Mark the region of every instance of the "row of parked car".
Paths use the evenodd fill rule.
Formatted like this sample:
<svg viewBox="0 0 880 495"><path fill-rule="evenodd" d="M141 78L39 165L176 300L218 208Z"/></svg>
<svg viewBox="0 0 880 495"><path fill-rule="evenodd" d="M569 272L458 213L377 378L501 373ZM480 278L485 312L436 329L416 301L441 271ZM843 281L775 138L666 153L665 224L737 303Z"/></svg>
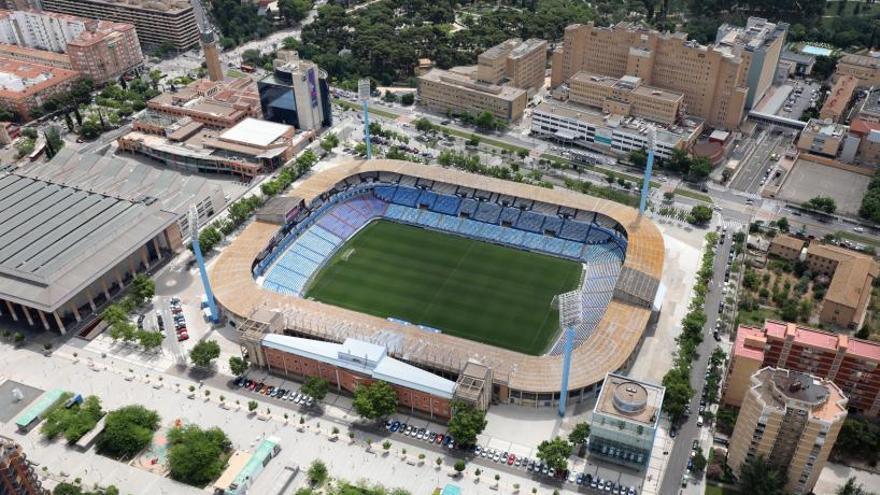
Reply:
<svg viewBox="0 0 880 495"><path fill-rule="evenodd" d="M306 394L270 385L243 377L239 377L234 380L233 384L237 387L249 390L255 393L280 400L284 400L308 407L312 406L315 402L314 398Z"/></svg>
<svg viewBox="0 0 880 495"><path fill-rule="evenodd" d="M181 342L189 339L186 323L185 316L183 315L181 302L179 298L173 297L170 301L170 309L174 323L176 333L178 342Z"/></svg>
<svg viewBox="0 0 880 495"><path fill-rule="evenodd" d="M513 453L479 446L475 445L466 449L475 457L482 457L500 464L505 464L512 467L520 468L532 473L552 478L562 482L567 482L613 495L638 495L635 487L622 485L612 481L596 477L589 473L574 473L567 470L558 471L539 460L521 456L517 456ZM414 426L397 420L387 420L384 427L391 433L397 433L440 446L452 449L456 447L454 439L451 435L432 431L426 428Z"/></svg>

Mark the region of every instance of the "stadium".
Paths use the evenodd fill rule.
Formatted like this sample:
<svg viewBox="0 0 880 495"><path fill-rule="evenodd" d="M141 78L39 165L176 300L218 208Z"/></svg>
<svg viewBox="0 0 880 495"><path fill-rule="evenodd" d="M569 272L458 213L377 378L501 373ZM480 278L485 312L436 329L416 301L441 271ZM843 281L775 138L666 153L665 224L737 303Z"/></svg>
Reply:
<svg viewBox="0 0 880 495"><path fill-rule="evenodd" d="M496 401L534 406L553 406L559 399L563 366L564 326L576 329L568 391L571 403L594 395L607 373L627 368L657 307L665 244L657 227L632 208L589 196L474 175L460 171L393 160L352 161L311 175L288 197L273 199L219 256L209 274L217 302L246 343L271 332L340 344L350 338L384 346L391 357L460 383L466 364L477 362L490 370L491 396Z"/></svg>

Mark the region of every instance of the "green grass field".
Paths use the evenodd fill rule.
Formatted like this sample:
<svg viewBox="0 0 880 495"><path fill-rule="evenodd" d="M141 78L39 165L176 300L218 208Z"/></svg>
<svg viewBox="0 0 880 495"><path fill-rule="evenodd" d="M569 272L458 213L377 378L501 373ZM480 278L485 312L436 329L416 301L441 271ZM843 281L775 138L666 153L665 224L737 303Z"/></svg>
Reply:
<svg viewBox="0 0 880 495"><path fill-rule="evenodd" d="M533 355L545 352L558 332L558 312L550 306L554 296L575 288L580 280L581 266L577 262L518 250L415 227L382 220L368 225L346 244L315 277L306 292L306 296L327 303L381 317L391 317L439 329L445 333Z"/></svg>

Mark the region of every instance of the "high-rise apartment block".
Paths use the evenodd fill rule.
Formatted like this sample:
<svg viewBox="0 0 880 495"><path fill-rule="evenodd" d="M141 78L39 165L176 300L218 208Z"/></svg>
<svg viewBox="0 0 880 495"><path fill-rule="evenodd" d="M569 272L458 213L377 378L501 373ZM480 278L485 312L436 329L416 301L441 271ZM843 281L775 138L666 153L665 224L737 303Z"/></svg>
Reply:
<svg viewBox="0 0 880 495"><path fill-rule="evenodd" d="M745 393L728 450L728 464L736 474L750 460L760 456L787 473L788 482L785 488L785 493L803 494L810 493L815 484L832 448L847 414L847 399L835 384L802 372L766 367L751 375L748 389Z"/></svg>
<svg viewBox="0 0 880 495"><path fill-rule="evenodd" d="M141 43L154 46L167 42L172 44L177 50L186 50L198 43L199 33L191 4L188 0L42 0L43 8L49 11L111 21L133 24L137 29Z"/></svg>
<svg viewBox="0 0 880 495"><path fill-rule="evenodd" d="M312 62L300 59L295 51L280 50L275 61L273 73L258 81L258 87L261 107L265 120L294 126L298 129L316 131L324 127L332 125L332 110L330 104L329 87L326 73Z"/></svg>
<svg viewBox="0 0 880 495"><path fill-rule="evenodd" d="M880 343L850 337L845 334L827 332L791 323L767 320L763 328L739 326L724 387L723 403L739 407L750 384L750 377L758 370L768 366L809 373L825 380L833 381L849 398L848 406L850 411L872 417L880 417Z"/></svg>
<svg viewBox="0 0 880 495"><path fill-rule="evenodd" d="M618 78L630 76L638 77L643 84L682 94L686 113L705 119L708 125L726 128L736 128L743 118L747 102L759 100L775 71L774 55L778 60L778 48L784 40L785 25L776 26L765 22L764 28L758 28L761 32L768 31L765 35L750 34L750 27L723 37L724 43L707 46L688 40L686 33L663 33L632 23L623 22L611 27L598 27L591 23L570 25L565 30L562 46L553 54L551 86L558 87L580 71ZM752 40L758 49L770 51L764 56L753 59L748 47ZM750 91L749 83L752 79L757 82L754 92ZM752 19L750 25L757 26L759 21ZM772 48L765 45L772 37ZM756 65L754 75L750 64Z"/></svg>
<svg viewBox="0 0 880 495"><path fill-rule="evenodd" d="M0 495L42 495L50 493L42 488L42 484L33 467L28 461L20 446L14 440L4 437L0 437Z"/></svg>
<svg viewBox="0 0 880 495"><path fill-rule="evenodd" d="M789 25L785 23L770 23L766 19L758 17L750 17L747 21L745 28L724 23L717 29L716 46L729 48L733 53L741 57L744 67L740 83L748 87L748 93L745 104L746 109L751 109L761 99L772 84L785 40Z"/></svg>
<svg viewBox="0 0 880 495"><path fill-rule="evenodd" d="M478 56L476 79L482 82L498 85L506 82L511 86L530 91L534 91L543 87L547 60L547 42L539 39L531 39L524 41L515 38L508 40L485 51Z"/></svg>
<svg viewBox="0 0 880 495"><path fill-rule="evenodd" d="M71 15L33 11L0 11L0 51L0 55L22 61L31 61L61 68L74 70L98 83L103 83L117 78L128 71L140 68L143 64L143 56L135 26L131 24L95 20ZM58 54L67 54L67 61L59 59Z"/></svg>

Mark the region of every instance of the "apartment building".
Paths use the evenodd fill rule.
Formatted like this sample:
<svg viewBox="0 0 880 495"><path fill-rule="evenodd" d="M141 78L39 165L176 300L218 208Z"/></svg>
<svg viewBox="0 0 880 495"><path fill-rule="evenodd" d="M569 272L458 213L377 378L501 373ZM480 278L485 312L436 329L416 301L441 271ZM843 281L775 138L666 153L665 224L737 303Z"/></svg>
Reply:
<svg viewBox="0 0 880 495"><path fill-rule="evenodd" d="M880 121L876 120L867 120L860 118L856 118L851 123L849 127L850 133L859 139L859 144L855 158L857 164L876 168L880 163Z"/></svg>
<svg viewBox="0 0 880 495"><path fill-rule="evenodd" d="M592 454L610 462L637 467L647 465L651 456L655 435L661 416L665 387L651 383L635 380L620 374L608 373L604 381L591 418L589 447Z"/></svg>
<svg viewBox="0 0 880 495"><path fill-rule="evenodd" d="M611 27L598 27L592 23L585 25L577 24L568 26L565 30L562 46L553 54L551 86L556 88L581 71L619 78L625 76L636 76L646 85L682 94L686 112L705 120L708 125L724 128L736 128L743 118L749 91L747 84L748 70L739 54L727 46L706 46L687 40L686 33L661 33L636 24L623 22Z"/></svg>
<svg viewBox="0 0 880 495"><path fill-rule="evenodd" d="M135 26L131 24L95 20L71 15L33 11L0 11L0 54L7 55L17 60L30 61L62 68L70 68L100 84L116 79L127 72L143 67L143 56ZM66 58L58 57L66 53Z"/></svg>
<svg viewBox="0 0 880 495"><path fill-rule="evenodd" d="M0 57L0 103L18 114L24 122L30 119L31 109L39 106L51 95L68 90L79 77L77 72L39 64L22 62Z"/></svg>
<svg viewBox="0 0 880 495"><path fill-rule="evenodd" d="M728 450L727 462L736 474L750 460L760 456L786 472L788 481L784 492L800 495L810 493L815 485L847 415L847 399L835 384L806 373L769 367L764 367L750 376L748 389L745 393Z"/></svg>
<svg viewBox="0 0 880 495"><path fill-rule="evenodd" d="M477 114L487 111L497 118L509 121L519 120L523 115L528 99L526 90L506 85L505 86L477 81L475 73L471 74L434 68L418 78L418 92L420 104L432 110L442 112L462 113L466 112Z"/></svg>
<svg viewBox="0 0 880 495"><path fill-rule="evenodd" d="M33 465L29 462L20 445L10 438L0 436L0 494L7 495L47 495L49 491L42 488L42 484Z"/></svg>
<svg viewBox="0 0 880 495"><path fill-rule="evenodd" d="M808 373L835 383L849 399L848 408L853 413L876 417L880 415L880 343L850 337L845 334L833 333L785 322L767 320L762 328L745 326L738 328L722 396L724 404L740 406L750 385L750 377L758 370L765 367L781 368Z"/></svg>
<svg viewBox="0 0 880 495"><path fill-rule="evenodd" d="M848 133L848 127L842 124L836 123L830 120L816 119L810 119L807 123L805 127L801 132L796 145L799 150L821 156L834 159L838 157L840 154Z"/></svg>
<svg viewBox="0 0 880 495"><path fill-rule="evenodd" d="M570 102L598 108L604 112L617 115L637 117L667 125L675 124L682 115L684 98L682 94L643 85L640 78L633 76L624 76L619 79L580 71L570 78L568 98Z"/></svg>
<svg viewBox="0 0 880 495"><path fill-rule="evenodd" d="M128 0L124 2L115 0L42 0L43 10L103 20L132 24L136 27L140 42L146 45L156 46L164 42L172 43L177 50L186 50L196 45L199 39L199 33L192 7L189 0Z"/></svg>
<svg viewBox="0 0 880 495"><path fill-rule="evenodd" d="M745 103L745 109L751 109L764 96L772 84L783 47L789 26L787 23L771 23L766 19L758 17L749 17L744 27L723 23L718 29L716 35L716 46L727 48L740 57L744 66L739 84L748 87L748 93Z"/></svg>
<svg viewBox="0 0 880 495"><path fill-rule="evenodd" d="M842 122L846 110L851 100L858 85L858 79L850 75L838 77L819 113L819 118L836 122Z"/></svg>
<svg viewBox="0 0 880 495"><path fill-rule="evenodd" d="M819 320L823 323L853 329L859 328L863 325L872 292L873 282L877 278L880 267L871 256L840 247L815 243L811 243L807 250L805 261L809 270L814 274L822 274L832 279L822 304Z"/></svg>
<svg viewBox="0 0 880 495"><path fill-rule="evenodd" d="M540 103L532 112L531 133L536 136L599 152L604 154L625 155L634 150L647 149L650 145L650 129L654 130L654 147L656 155L661 158L670 158L673 149L689 149L697 140L703 128L703 120L688 116L671 125L647 121L637 117L606 113L602 109L571 102L551 101Z"/></svg>
<svg viewBox="0 0 880 495"><path fill-rule="evenodd" d="M838 60L835 74L838 76L852 76L859 80L859 86L880 86L880 58L864 55L846 54Z"/></svg>

